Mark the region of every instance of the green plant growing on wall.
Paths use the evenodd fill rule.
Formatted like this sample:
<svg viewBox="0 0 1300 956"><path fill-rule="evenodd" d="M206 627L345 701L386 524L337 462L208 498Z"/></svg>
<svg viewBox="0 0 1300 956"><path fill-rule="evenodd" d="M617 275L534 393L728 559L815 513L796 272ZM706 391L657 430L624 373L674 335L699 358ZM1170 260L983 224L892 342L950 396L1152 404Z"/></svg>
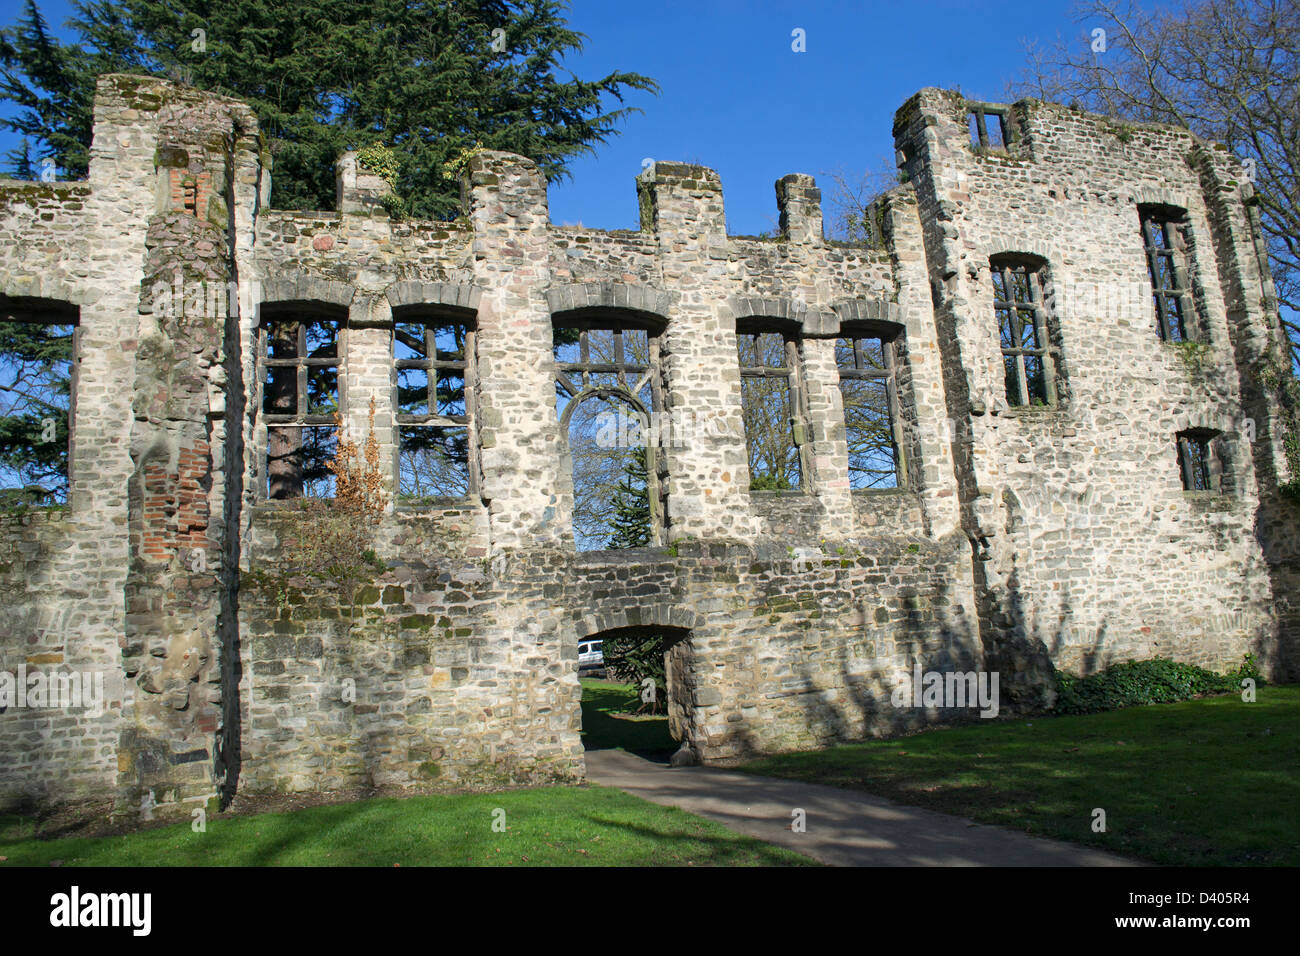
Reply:
<svg viewBox="0 0 1300 956"><path fill-rule="evenodd" d="M392 149L380 143L376 143L358 150L357 161L360 167L383 178L391 188L395 188L400 170L400 164L396 155Z"/></svg>
<svg viewBox="0 0 1300 956"><path fill-rule="evenodd" d="M1206 366L1211 354L1211 348L1209 344L1191 341L1182 341L1174 343L1178 354L1187 368L1194 374L1204 374Z"/></svg>
<svg viewBox="0 0 1300 956"><path fill-rule="evenodd" d="M1122 143L1127 144L1131 142L1134 136L1134 127L1123 123L1107 125L1107 131L1111 133L1118 140Z"/></svg>
<svg viewBox="0 0 1300 956"><path fill-rule="evenodd" d="M410 204L403 198L394 193L384 195L380 199L380 204L394 221L400 222L410 218Z"/></svg>
<svg viewBox="0 0 1300 956"><path fill-rule="evenodd" d="M1246 654L1241 664L1224 675L1189 664L1162 658L1122 662L1087 677L1079 677L1058 671L1056 677L1058 695L1054 710L1057 714L1084 714L1138 705L1179 701L1201 696L1239 692L1243 680L1250 679L1263 686L1264 680L1253 654Z"/></svg>
<svg viewBox="0 0 1300 956"><path fill-rule="evenodd" d="M1280 409L1282 442L1287 467L1290 477L1289 481L1280 485L1280 490L1292 501L1300 505L1300 380L1275 357L1264 369L1260 376L1261 384L1277 399Z"/></svg>
<svg viewBox="0 0 1300 956"><path fill-rule="evenodd" d="M481 142L476 141L473 147L464 147L459 150L440 167L443 180L458 181L468 168L470 163L475 156L483 152L484 148Z"/></svg>

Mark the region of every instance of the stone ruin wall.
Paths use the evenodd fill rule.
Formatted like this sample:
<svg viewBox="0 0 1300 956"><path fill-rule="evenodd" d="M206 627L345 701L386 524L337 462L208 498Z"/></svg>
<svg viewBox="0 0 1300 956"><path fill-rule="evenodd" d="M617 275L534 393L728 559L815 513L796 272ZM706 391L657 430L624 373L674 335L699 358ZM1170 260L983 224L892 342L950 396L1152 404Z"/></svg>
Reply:
<svg viewBox="0 0 1300 956"><path fill-rule="evenodd" d="M1004 151L972 150L963 98L928 89L900 109L894 130L922 203L950 408L959 422L964 524L974 540L987 542L981 577L990 596L984 613L1009 635L1009 645L1044 644L1056 666L1086 672L1117 661L1163 655L1222 670L1256 640L1269 647L1279 612L1291 617L1281 633L1293 661L1296 544L1294 507L1279 499L1276 476L1285 471L1274 409L1258 388L1263 362L1281 336L1269 316L1276 307L1255 241L1248 185L1235 158L1181 129L1122 125L1052 104L1017 104L1008 115L1019 140ZM1002 373L988 262L1002 253L1027 253L1045 259L1054 288L1065 388L1060 408L1009 408L999 401ZM1190 272L1200 339L1208 343L1208 356L1189 360L1187 348L1158 338L1137 215L1139 203L1186 209L1191 243ZM1224 476L1228 494L1183 493L1171 436L1198 426L1223 432L1229 465ZM1246 418L1255 425L1256 441L1249 441Z"/></svg>
<svg viewBox="0 0 1300 956"><path fill-rule="evenodd" d="M905 182L881 201L879 249L823 240L819 191L806 175L777 183L782 234L773 239L727 236L720 179L704 167L659 162L638 178L641 230L612 232L550 225L544 179L527 159L491 151L474 156L467 174L468 215L452 223L389 221L372 181L342 161L339 212L273 211L254 119L241 104L137 77L101 78L90 177L85 184L0 184L0 293L7 302L60 301L80 308L71 508L6 518L0 538L0 669L55 665L108 673L104 716L31 708L0 713L0 800L113 797L122 813L154 801L172 813L235 792L577 781L583 777L576 642L615 627L657 627L672 634L670 712L673 730L707 760L856 739L955 716L890 706L890 693L915 662L935 670L1000 668L1013 703L1041 703L1047 661L1079 671L1158 654L1225 669L1252 650L1274 677L1296 676L1295 511L1276 491L1285 474L1274 410L1255 376L1278 342L1236 161L1180 131L1143 127L1121 143L1103 120L1044 104L1016 104L1017 140L1003 154L971 150L960 96L926 89L900 109L895 131ZM265 442L256 354L259 306L283 301L347 315L339 380L348 432L363 435L371 396L384 467L394 459L392 309L424 304L473 318L477 331L476 452L483 479L477 496L435 508L395 508L378 531L377 550L389 567L348 601L286 575L280 561L293 510L263 499ZM709 418L708 437L666 446L668 548L575 554L571 491L554 404L551 319L605 312L659 320L667 409ZM757 317L800 332L813 493L751 492L740 412L735 322ZM905 489L887 493L850 490L833 338L856 320L898 324ZM1056 285L1065 400L1053 410L998 408L998 352L987 259L1004 251L1041 255ZM1070 290L1146 281L1136 203L1165 202L1187 209L1195 242L1196 292L1211 342L1210 369L1198 373L1156 336L1148 298L1099 306ZM1175 431L1203 424L1235 436L1243 416L1256 420L1258 441L1232 445L1232 495L1184 494L1172 456ZM239 295L223 312L158 308L157 282L178 273L185 285L235 283Z"/></svg>

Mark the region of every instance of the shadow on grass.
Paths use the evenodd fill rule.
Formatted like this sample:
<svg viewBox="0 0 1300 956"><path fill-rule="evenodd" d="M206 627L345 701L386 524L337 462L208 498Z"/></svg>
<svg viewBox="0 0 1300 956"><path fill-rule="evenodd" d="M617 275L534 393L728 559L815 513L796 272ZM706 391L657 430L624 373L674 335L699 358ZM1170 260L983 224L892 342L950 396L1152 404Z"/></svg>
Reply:
<svg viewBox="0 0 1300 956"><path fill-rule="evenodd" d="M0 869L24 866L242 866L600 865L605 866L706 865L804 865L810 862L794 853L730 831L722 825L678 810L653 804L611 788L586 786L369 800L243 817L212 816L203 834L184 823L112 837L51 840L0 840Z"/></svg>
<svg viewBox="0 0 1300 956"><path fill-rule="evenodd" d="M927 732L903 738L758 759L741 768L750 772L862 790L901 802L1162 863L1186 865L1300 865L1300 686L1262 688L1255 704L1230 696L1140 707L1083 716L1022 718ZM1093 812L1099 808L1106 812L1106 832L1092 831Z"/></svg>
<svg viewBox="0 0 1300 956"><path fill-rule="evenodd" d="M666 763L677 745L670 734L666 715L635 717L635 712L641 705L635 685L582 679L582 741L586 750L621 749L658 762Z"/></svg>

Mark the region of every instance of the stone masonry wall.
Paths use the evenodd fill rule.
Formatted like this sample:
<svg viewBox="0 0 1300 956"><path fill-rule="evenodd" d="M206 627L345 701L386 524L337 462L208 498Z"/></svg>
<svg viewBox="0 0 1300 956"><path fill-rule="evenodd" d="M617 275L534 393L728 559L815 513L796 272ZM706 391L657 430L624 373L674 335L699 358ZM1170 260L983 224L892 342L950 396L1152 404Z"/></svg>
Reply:
<svg viewBox="0 0 1300 956"><path fill-rule="evenodd" d="M1155 127L1123 128L1049 104L1018 104L1009 115L1021 138L1005 151L971 147L962 97L927 89L900 110L895 136L921 205L943 339L949 412L959 425L963 522L977 546L987 630L1009 649L1008 664L1045 652L1059 666L1086 672L1123 659L1165 655L1218 669L1234 664L1250 650L1283 669L1275 608L1281 595L1273 585L1255 532L1260 493L1242 409L1242 386L1233 343L1268 324L1259 308L1227 313L1218 258L1222 244L1202 191L1203 170L1219 156L1185 131ZM1058 408L1008 408L1001 396L1003 376L988 259L1004 253L1031 254L1045 260L1052 288L1064 386ZM1184 208L1190 223L1192 279L1200 328L1209 355L1158 338L1137 215L1141 202ZM1184 493L1174 445L1176 433L1194 426L1222 431L1230 465L1223 495ZM1260 405L1255 422L1265 435L1271 412Z"/></svg>
<svg viewBox="0 0 1300 956"><path fill-rule="evenodd" d="M1252 652L1275 679L1298 668L1296 508L1277 490L1287 479L1268 371L1279 355L1275 307L1254 219L1235 159L1180 130L1116 125L1047 103L1008 107L1015 134L1007 150L972 149L960 95L925 89L899 110L895 130L904 182L879 200L877 246L827 242L816 182L798 173L776 183L779 237L727 236L721 179L705 167L659 161L638 176L639 229L608 231L550 225L544 178L526 158L482 150L466 163L463 216L453 222L394 222L383 209L384 182L346 155L340 162L338 211L268 210L269 168L244 105L143 77L102 78L91 172L86 184L0 184L0 309L78 316L79 344L70 507L0 517L0 667L94 668L108 677L103 714L28 708L0 712L0 803L113 797L120 812L184 814L203 801L248 792L497 785L582 780L577 642L615 629L652 627L668 635L671 730L706 761L855 740L970 714L892 704L891 694L914 670L1000 672L1004 710L1050 705L1053 666L1084 672L1121 660L1164 654L1222 670ZM390 506L370 541L379 564L348 594L292 564L312 512L267 497L259 326L266 307L340 318L339 398L346 437L364 441L371 404L387 494L396 497L397 448L393 316L446 315L474 326L469 452L482 479L465 498ZM596 318L634 321L659 333L662 421L690 426L660 446L664 547L576 554L572 486L555 397L552 323ZM797 342L806 474L795 492L750 492L735 332L740 324L783 330ZM1055 408L1006 408L988 259L1006 252L1039 257L1050 279L1062 398ZM852 330L896 337L902 471L896 490L852 489L834 340ZM1181 207L1187 216L1201 349L1157 338L1136 210L1143 203ZM1196 426L1222 431L1222 494L1184 493L1175 459L1175 433Z"/></svg>

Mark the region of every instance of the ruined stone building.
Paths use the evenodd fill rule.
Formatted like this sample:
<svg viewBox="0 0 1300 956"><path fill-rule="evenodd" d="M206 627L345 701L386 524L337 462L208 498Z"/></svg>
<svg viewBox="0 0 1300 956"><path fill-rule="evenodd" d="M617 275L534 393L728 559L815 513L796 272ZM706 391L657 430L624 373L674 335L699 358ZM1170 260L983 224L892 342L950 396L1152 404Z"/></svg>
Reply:
<svg viewBox="0 0 1300 956"><path fill-rule="evenodd" d="M85 182L0 182L0 306L6 318L77 325L68 507L20 509L0 519L0 671L104 674L102 708L10 706L0 716L0 800L98 798L183 810L217 794L582 780L577 642L626 627L667 633L670 726L704 761L860 739L955 716L951 711L893 706L890 693L913 669L998 671L1004 711L1050 703L1053 667L1084 674L1121 660L1163 656L1223 671L1253 652L1269 677L1294 679L1300 667L1295 506L1278 491L1288 477L1270 371L1282 360L1280 331L1250 187L1233 155L1178 128L1128 126L1048 103L980 104L931 88L904 103L894 125L901 183L871 207L869 244L828 242L813 178L790 174L776 184L779 236L728 236L719 175L705 167L658 161L638 175L639 230L605 231L550 223L545 180L526 158L487 150L467 160L462 219L406 222L385 213L386 184L349 154L340 161L336 211L269 209L271 169L247 106L153 78L104 76L98 87L90 174ZM283 467L311 428L331 428L304 382L334 381L346 433L360 441L373 421L391 504L373 537L379 568L350 599L283 566L287 536L303 537L302 474ZM595 394L623 396L638 414L682 426L647 434L653 525L649 547L585 552L575 546L567 418ZM793 490L752 491L741 392L760 378L785 395ZM468 451L461 492L408 500L394 493L404 441L418 428L455 432ZM873 388L888 408L887 487L861 488L849 453L843 395ZM596 363L579 344L557 363L555 328L638 341L642 358ZM459 379L464 401L398 409L399 371ZM465 348L449 358L433 340L450 328ZM326 349L294 338L326 328Z"/></svg>

